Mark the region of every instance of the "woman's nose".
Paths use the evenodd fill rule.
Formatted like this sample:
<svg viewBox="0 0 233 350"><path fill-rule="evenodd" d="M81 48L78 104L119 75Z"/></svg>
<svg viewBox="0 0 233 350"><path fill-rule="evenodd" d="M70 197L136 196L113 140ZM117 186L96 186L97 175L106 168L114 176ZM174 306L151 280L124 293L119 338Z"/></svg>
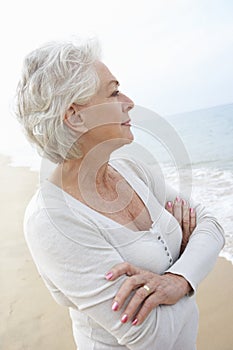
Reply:
<svg viewBox="0 0 233 350"><path fill-rule="evenodd" d="M123 94L121 94L122 98L121 100L122 104L123 112L127 112L134 108L134 102L127 96Z"/></svg>

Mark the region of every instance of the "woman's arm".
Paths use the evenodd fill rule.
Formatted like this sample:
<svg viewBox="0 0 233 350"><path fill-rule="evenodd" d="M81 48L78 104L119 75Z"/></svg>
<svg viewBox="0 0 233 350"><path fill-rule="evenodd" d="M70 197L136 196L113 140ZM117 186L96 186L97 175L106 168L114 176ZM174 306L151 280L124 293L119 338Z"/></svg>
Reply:
<svg viewBox="0 0 233 350"><path fill-rule="evenodd" d="M51 209L46 209L32 216L25 222L26 238L34 260L40 270L66 298L72 305L98 324L115 337L119 343L130 349L140 350L145 349L171 349L183 327L189 319L195 306L194 301L190 298L184 297L174 305L168 307L160 306L152 311L143 324L134 327L130 322L123 324L118 313L111 313L112 300L127 276L123 275L113 282L105 279L105 271L112 266L124 262L119 253L106 241L97 227L79 218L78 212L61 209L61 210ZM170 336L164 337L164 332Z"/></svg>
<svg viewBox="0 0 233 350"><path fill-rule="evenodd" d="M195 292L199 284L213 268L217 258L225 242L224 233L223 229L211 212L201 204L194 201L186 197L182 194L177 193L174 189L167 185L166 186L166 202L174 200L178 196L190 203L190 207L194 209L196 214L196 226L191 235L183 252L175 263L166 271L168 272L183 276L190 284ZM155 190L159 199L160 191L155 189Z"/></svg>
<svg viewBox="0 0 233 350"><path fill-rule="evenodd" d="M190 284L195 292L200 282L203 280L212 269L220 252L224 245L225 241L223 229L209 209L205 208L201 203L198 203L181 191L180 193L165 182L163 178L157 174L156 168L155 168L141 164L141 167L146 175L146 180L149 187L163 208L164 208L167 202L173 202L178 197L186 201L195 212L196 216L196 226L191 235L184 251L179 258L167 271L168 272L183 276Z"/></svg>
<svg viewBox="0 0 233 350"><path fill-rule="evenodd" d="M161 276L139 268L129 263L121 263L114 267L106 275L107 280L115 280L120 276L124 274L128 276L114 298L112 308L113 311L121 311L123 323L134 316L133 325L140 325L154 308L161 304L171 305L176 303L183 297L192 292L192 288L183 276L167 273ZM189 207L189 203L177 197L174 202L168 202L165 207L177 220L182 229L182 233L183 237L182 241L180 255L183 252L193 231L196 226L196 221L195 210ZM122 307L133 290L137 292L133 296L124 310ZM146 290L143 286L146 285Z"/></svg>
<svg viewBox="0 0 233 350"><path fill-rule="evenodd" d="M219 253L225 243L223 229L209 211L205 207L190 200L190 206L192 210L188 221L188 225L192 232L191 236L186 227L183 233L183 247L181 247L181 254L179 258L166 272L163 276L149 276L146 272L131 265L126 265L122 264L112 267L111 272L113 273L112 280L125 273L130 276L134 274L134 279L128 278L121 287L113 302L119 304L119 309L132 291L138 289L125 309L123 307L122 315L126 314L133 315L141 304L140 309L136 316L138 323L143 322L153 308L161 304L169 304L176 301L185 294L187 290L187 284L194 292L198 285L212 269L215 263ZM173 214L178 210L182 203L180 198L183 198L186 206L188 206L188 198L174 190L168 185L164 186L164 182L154 174L149 172L146 167L147 178L150 188L154 193L160 204ZM142 287L144 284L151 285L152 294L148 297ZM181 213L180 215L180 221L176 212L177 221L181 224ZM194 216L196 213L196 226L194 229ZM167 204L173 203L172 208ZM175 198L179 198L178 202Z"/></svg>
<svg viewBox="0 0 233 350"><path fill-rule="evenodd" d="M159 305L164 304L168 305L173 304L189 293L197 288L197 285L211 269L216 260L223 243L222 235L215 237L216 232L212 232L214 223L211 222L212 218L205 214L207 219L203 219L201 227L194 227L194 218L195 210L189 211L190 215L185 214L181 204L184 203L187 210L187 201L181 202L180 198L171 205L165 205L174 216L182 227L185 219L185 228L183 231L183 248L181 245L181 253L180 257L174 264L164 275L160 276L144 270L130 264L124 263L113 266L107 274L110 280L114 280L125 274L128 277L121 286L113 301L113 311L120 310L123 320L130 319L134 315L134 324L141 324L148 316L151 311ZM145 284L149 289L149 293L144 287ZM124 304L128 300L127 306ZM203 251L203 255L199 256L200 255Z"/></svg>

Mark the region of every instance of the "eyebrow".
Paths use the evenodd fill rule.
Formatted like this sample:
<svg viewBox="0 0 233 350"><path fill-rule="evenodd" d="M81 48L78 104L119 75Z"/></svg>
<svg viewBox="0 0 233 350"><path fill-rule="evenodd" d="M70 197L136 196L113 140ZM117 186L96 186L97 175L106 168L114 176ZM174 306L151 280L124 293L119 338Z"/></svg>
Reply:
<svg viewBox="0 0 233 350"><path fill-rule="evenodd" d="M111 80L108 84L108 86L114 83L118 86L121 84L116 80Z"/></svg>

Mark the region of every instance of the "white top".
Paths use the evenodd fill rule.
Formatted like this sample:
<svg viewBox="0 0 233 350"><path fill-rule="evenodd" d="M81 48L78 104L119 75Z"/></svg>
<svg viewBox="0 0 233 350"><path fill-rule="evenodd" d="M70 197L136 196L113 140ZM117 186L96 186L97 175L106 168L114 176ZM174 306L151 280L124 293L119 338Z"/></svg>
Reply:
<svg viewBox="0 0 233 350"><path fill-rule="evenodd" d="M191 206L195 207L197 215L197 225L183 254L179 257L182 234L181 229L175 218L164 209L165 201L173 201L179 193L168 187L148 166L124 159L111 161L111 165L125 178L145 204L150 214L153 224L149 231L132 231L88 207L48 181L43 184L30 201L25 214L25 237L35 263L51 294L58 303L69 307L73 325L73 333L79 350L129 349L144 350L194 349L197 330L197 313L195 297L185 297L173 306L162 305L153 310L141 326L132 326L130 321L123 325L120 321L120 312L112 312L111 307L114 296L125 278L124 276L112 282L106 280L105 275L115 264L125 261L160 274L168 271L184 276L196 291L198 285L212 268L224 243L223 230L214 217L202 205L189 201Z"/></svg>

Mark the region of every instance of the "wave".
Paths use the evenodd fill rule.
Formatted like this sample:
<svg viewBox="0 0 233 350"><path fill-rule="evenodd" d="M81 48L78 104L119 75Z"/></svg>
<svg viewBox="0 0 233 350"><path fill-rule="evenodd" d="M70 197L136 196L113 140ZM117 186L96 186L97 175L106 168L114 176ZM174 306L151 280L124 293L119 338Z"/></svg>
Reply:
<svg viewBox="0 0 233 350"><path fill-rule="evenodd" d="M233 263L233 218L232 214L233 202L233 169L209 168L200 167L192 169L192 174L185 177L185 168L183 171L182 181L191 181L190 186L192 189L192 196L195 200L204 204L214 215L216 217L223 228L225 233L226 243L220 255L222 255ZM171 167L164 167L163 172L167 181L174 187L178 189L180 188L180 177L173 171Z"/></svg>

